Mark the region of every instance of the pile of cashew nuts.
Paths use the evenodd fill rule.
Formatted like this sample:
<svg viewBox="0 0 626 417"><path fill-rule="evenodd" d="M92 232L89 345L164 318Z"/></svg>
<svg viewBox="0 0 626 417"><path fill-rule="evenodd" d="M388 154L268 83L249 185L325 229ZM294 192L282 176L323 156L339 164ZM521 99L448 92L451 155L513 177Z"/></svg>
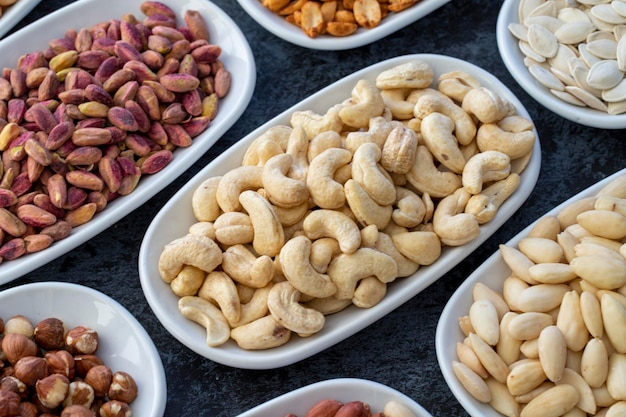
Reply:
<svg viewBox="0 0 626 417"><path fill-rule="evenodd" d="M350 97L319 114L310 110L294 111L288 125L274 125L249 144L240 166L222 175L206 179L192 194L192 208L197 222L190 227L187 234L165 245L158 262L160 276L179 298L178 309L182 315L206 328L208 346L219 346L232 338L242 350L267 349L286 344L293 334L307 338L323 329L326 315L336 313L351 305L363 308L373 307L386 295L387 285L399 278L408 277L440 257L443 247L463 245L479 236L480 226L494 218L501 204L516 191L537 139L532 121L517 114L511 102L477 82L469 73L454 71L437 76L427 62L415 60L378 73L374 83L361 78L352 89Z"/></svg>

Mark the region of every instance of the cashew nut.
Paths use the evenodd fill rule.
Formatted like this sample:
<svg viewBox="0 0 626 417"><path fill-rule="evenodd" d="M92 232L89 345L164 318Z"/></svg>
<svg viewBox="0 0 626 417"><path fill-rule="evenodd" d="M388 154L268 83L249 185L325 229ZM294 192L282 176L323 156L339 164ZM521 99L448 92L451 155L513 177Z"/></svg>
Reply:
<svg viewBox="0 0 626 417"><path fill-rule="evenodd" d="M353 157L352 166L352 178L358 182L359 184L375 202L381 205L390 205L396 200L396 192L394 184L388 173L378 163L382 154L381 149L376 145L372 143L365 143L356 150Z"/></svg>
<svg viewBox="0 0 626 417"><path fill-rule="evenodd" d="M339 109L339 116L343 123L354 128L364 128L368 127L371 118L381 116L385 108L385 104L380 92L376 86L365 79L360 79L352 90L352 98L349 104Z"/></svg>
<svg viewBox="0 0 626 417"><path fill-rule="evenodd" d="M332 281L336 286L337 290L335 297L339 299L352 299L356 287L359 281L370 276L374 276L383 283L390 283L398 277L398 267L395 261L390 256L371 248L363 248L363 247L351 254L340 254L333 259L328 269L328 275Z"/></svg>
<svg viewBox="0 0 626 417"><path fill-rule="evenodd" d="M247 214L240 212L225 212L218 217L213 224L215 231L215 239L224 245L231 246L231 245L251 243L253 239L254 232L250 218Z"/></svg>
<svg viewBox="0 0 626 417"><path fill-rule="evenodd" d="M188 234L166 244L159 258L158 266L161 278L166 282L171 282L179 273L182 269L184 265L189 265L194 266L206 272L210 272L222 262L222 252L218 245L209 237Z"/></svg>
<svg viewBox="0 0 626 417"><path fill-rule="evenodd" d="M241 205L238 198L243 191L248 190L255 190L263 187L262 178L263 166L249 165L251 166L240 166L229 171L221 178L218 184L216 192L216 198L219 205L224 212L237 211L241 211Z"/></svg>
<svg viewBox="0 0 626 417"><path fill-rule="evenodd" d="M309 192L304 181L291 178L286 175L292 167L293 157L288 153L276 155L269 159L263 167L262 176L262 182L265 189L269 194L269 200L274 204L281 207L292 207L301 204L307 200L309 196Z"/></svg>
<svg viewBox="0 0 626 417"><path fill-rule="evenodd" d="M400 88L421 89L426 88L432 84L434 79L434 72L432 67L426 62L418 60L414 60L409 62L395 66L378 74L376 78L376 86L381 89L391 89Z"/></svg>
<svg viewBox="0 0 626 417"><path fill-rule="evenodd" d="M191 295L196 295L199 289L202 285L205 279L206 273L199 268L189 265L185 265L174 279L170 282L170 286L173 292L180 297Z"/></svg>
<svg viewBox="0 0 626 417"><path fill-rule="evenodd" d="M317 155L310 163L306 181L309 192L314 204L321 208L330 209L335 209L345 205L345 195L342 184L334 180L333 176L335 172L340 167L348 164L352 158L352 153L346 149L338 148L330 148Z"/></svg>
<svg viewBox="0 0 626 417"><path fill-rule="evenodd" d="M302 127L309 139L313 138L322 132L329 131L341 132L344 124L339 116L339 109L343 107L341 103L328 109L324 115L320 115L310 110L301 111L297 111L293 113L290 120L290 124L294 127Z"/></svg>
<svg viewBox="0 0 626 417"><path fill-rule="evenodd" d="M391 236L382 232L378 232L378 238L375 244L375 249L388 255L394 259L398 267L398 277L406 277L411 275L419 269L420 264L408 258L401 253L396 246Z"/></svg>
<svg viewBox="0 0 626 417"><path fill-rule="evenodd" d="M365 226L372 224L376 225L380 229L384 229L391 219L393 209L391 205L380 205L374 201L357 181L349 179L344 186L346 200L349 206L359 223Z"/></svg>
<svg viewBox="0 0 626 417"><path fill-rule="evenodd" d="M280 346L288 342L290 339L292 332L279 324L271 315L267 315L244 325L234 328L230 332L230 336L237 344L241 348L247 350L259 350L268 349Z"/></svg>
<svg viewBox="0 0 626 417"><path fill-rule="evenodd" d="M304 219L303 226L304 233L309 239L313 240L324 237L329 237L337 240L342 252L347 253L352 253L357 250L361 243L361 235L357 224L350 218L344 214L335 210L319 209L313 211Z"/></svg>
<svg viewBox="0 0 626 417"><path fill-rule="evenodd" d="M422 120L429 114L435 112L441 113L447 116L453 120L455 125L455 134L458 142L462 145L467 145L475 138L477 128L471 116L451 99L443 94L424 94L416 102L414 110L414 115Z"/></svg>
<svg viewBox="0 0 626 417"><path fill-rule="evenodd" d="M361 241L361 247L373 247L375 246L379 236L379 231L376 225L369 225L364 227L360 229Z"/></svg>
<svg viewBox="0 0 626 417"><path fill-rule="evenodd" d="M216 198L216 194L219 181L220 183L221 175L204 180L194 191L192 195L192 208L194 215L197 220L210 222L215 220L221 212L221 210Z"/></svg>
<svg viewBox="0 0 626 417"><path fill-rule="evenodd" d="M193 224L189 227L188 232L189 234L196 235L204 236L210 238L214 240L216 239L215 234L215 228L213 222L204 221L200 221Z"/></svg>
<svg viewBox="0 0 626 417"><path fill-rule="evenodd" d="M499 208L513 193L518 187L521 181L519 175L512 173L509 176L502 180L496 182L481 191L481 193L474 195L468 200L465 211L475 216L479 224L483 224L492 220L495 216Z"/></svg>
<svg viewBox="0 0 626 417"><path fill-rule="evenodd" d="M426 214L426 207L422 199L417 194L406 188L402 187L396 187L396 192L397 198L395 204L397 208L392 211L392 220L398 225L409 228L414 227L421 223L424 219Z"/></svg>
<svg viewBox="0 0 626 417"><path fill-rule="evenodd" d="M292 156L293 159L289 170L287 173L288 176L296 180L304 181L306 177L309 163L307 153L308 153L309 139L304 129L301 127L295 126L289 138L287 145L286 153Z"/></svg>
<svg viewBox="0 0 626 417"><path fill-rule="evenodd" d="M460 149L456 138L453 133L455 126L453 121L447 116L440 113L434 112L427 115L422 119L421 126L421 133L424 143L434 157L444 166L453 172L458 174L462 173L466 162L463 154Z"/></svg>
<svg viewBox="0 0 626 417"><path fill-rule="evenodd" d="M386 140L382 148L382 153L380 162L384 169L390 173L405 174L409 172L415 160L418 144L418 136L412 129L401 126L395 126L388 135Z"/></svg>
<svg viewBox="0 0 626 417"><path fill-rule="evenodd" d="M410 260L420 265L429 265L436 261L441 256L441 244L440 239L436 233L429 231L409 231L411 232L398 233L391 236L392 242L401 254Z"/></svg>
<svg viewBox="0 0 626 417"><path fill-rule="evenodd" d="M344 300L340 300L334 297L326 297L324 298L315 298L302 304L305 306L316 310L320 312L325 315L333 314L345 309L352 304L352 300L348 299Z"/></svg>
<svg viewBox="0 0 626 417"><path fill-rule="evenodd" d="M483 188L483 184L492 181L496 181L507 177L510 172L510 157L502 152L496 151L484 151L473 156L467 161L462 174L462 183L464 188L471 194L479 194Z"/></svg>
<svg viewBox="0 0 626 417"><path fill-rule="evenodd" d="M270 157L276 154L285 152L287 147L287 142L292 130L291 127L283 125L278 125L271 127L252 142L247 148L242 161L242 165L263 165L266 160Z"/></svg>
<svg viewBox="0 0 626 417"><path fill-rule="evenodd" d="M338 254L342 252L339 243L335 238L323 237L312 241L310 257L310 261L314 269L318 272L322 274L326 273L328 266L333 258Z"/></svg>
<svg viewBox="0 0 626 417"><path fill-rule="evenodd" d="M439 170L434 163L434 158L426 146L420 145L418 147L415 161L411 169L407 174L407 181L421 193L427 193L431 196L437 198L441 198L449 195L462 186L462 181L460 176L452 172Z"/></svg>
<svg viewBox="0 0 626 417"><path fill-rule="evenodd" d="M301 336L308 336L318 332L323 328L325 321L325 316L321 313L313 309L304 307L303 305L299 304L301 293L287 281L283 281L275 284L270 290L267 302L270 313L279 324Z"/></svg>
<svg viewBox="0 0 626 417"><path fill-rule="evenodd" d="M184 317L201 325L206 329L206 342L208 346L218 346L228 341L230 334L230 327L226 319L217 306L206 300L197 296L186 296L179 299L178 304L179 311Z"/></svg>
<svg viewBox="0 0 626 417"><path fill-rule="evenodd" d="M356 131L350 132L346 135L344 147L353 153L364 143L376 143L381 149L384 145L384 144L393 128L403 126L402 124L396 121L389 121L382 117L375 117L369 120L368 131Z"/></svg>
<svg viewBox="0 0 626 417"><path fill-rule="evenodd" d="M482 124L478 130L476 139L478 147L482 151L493 150L507 154L511 159L517 159L527 155L531 154L536 138L533 125L531 121L519 115L515 115L506 117L497 123Z"/></svg>
<svg viewBox="0 0 626 417"><path fill-rule="evenodd" d="M229 322L231 328L239 327L252 322L267 315L269 311L267 305L267 301L270 289L272 288L273 284L272 282L264 287L256 289L254 289L249 300L244 301L240 295L240 300L242 303L240 309L241 311L239 320L236 322ZM238 286L239 289L242 286Z"/></svg>
<svg viewBox="0 0 626 417"><path fill-rule="evenodd" d="M356 306L362 308L371 308L380 302L386 294L387 290L387 285L375 277L371 276L360 280L354 292L352 299L352 303Z"/></svg>
<svg viewBox="0 0 626 417"><path fill-rule="evenodd" d="M451 246L457 246L462 245L471 241L479 236L480 232L479 224L474 215L463 212L470 195L465 188L460 188L451 195L442 199L435 209L433 217L433 225L434 231L439 237L443 244Z"/></svg>
<svg viewBox="0 0 626 417"><path fill-rule="evenodd" d="M245 245L237 244L230 247L223 252L222 257L222 268L233 280L237 282L253 288L260 288L265 286L273 279L274 267L272 258L266 255L256 256Z"/></svg>
<svg viewBox="0 0 626 417"><path fill-rule="evenodd" d="M438 78L437 85L438 90L447 96L459 103L462 103L464 97L471 89L480 87L480 83L476 78L465 72L461 71L452 71L440 75Z"/></svg>
<svg viewBox="0 0 626 417"><path fill-rule="evenodd" d="M398 88L396 89L384 89L380 92L386 106L391 112L394 118L398 120L407 120L413 118L413 114L414 104L406 100L408 95L411 90L407 89Z"/></svg>
<svg viewBox="0 0 626 417"><path fill-rule="evenodd" d="M281 224L285 227L293 226L302 220L309 211L309 202L308 200L294 207L284 208L286 207L273 206L274 211L278 217ZM285 236L286 240L287 238L286 232Z"/></svg>
<svg viewBox="0 0 626 417"><path fill-rule="evenodd" d="M269 202L258 193L250 190L246 190L239 195L239 201L250 217L254 229L253 246L256 252L260 255L274 256L279 252L285 241L284 232L281 223Z"/></svg>
<svg viewBox="0 0 626 417"><path fill-rule="evenodd" d="M241 316L241 306L236 285L227 273L220 271L213 271L207 275L198 293L199 297L217 304L228 323L233 323L239 321Z"/></svg>
<svg viewBox="0 0 626 417"><path fill-rule="evenodd" d="M287 241L279 253L282 272L289 282L299 291L304 294L320 298L328 297L334 295L337 291L337 287L330 279L328 275L318 273L311 264L310 259L311 247L312 241L305 236L296 236Z"/></svg>
<svg viewBox="0 0 626 417"><path fill-rule="evenodd" d="M342 138L340 134L334 131L327 131L320 133L310 140L307 153L307 158L310 163L318 155L322 152L327 149L334 148L342 148Z"/></svg>
<svg viewBox="0 0 626 417"><path fill-rule="evenodd" d="M498 94L494 91L483 86L470 90L464 97L462 103L462 107L465 111L474 116L483 124L490 123L495 123L507 116L513 114L515 110L511 103L503 97Z"/></svg>

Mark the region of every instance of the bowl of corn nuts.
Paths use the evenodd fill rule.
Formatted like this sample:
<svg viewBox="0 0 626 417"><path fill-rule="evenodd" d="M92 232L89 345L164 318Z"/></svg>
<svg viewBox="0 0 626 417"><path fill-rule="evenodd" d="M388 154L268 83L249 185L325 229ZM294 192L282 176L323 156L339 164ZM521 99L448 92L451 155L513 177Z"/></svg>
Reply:
<svg viewBox="0 0 626 417"><path fill-rule="evenodd" d="M618 129L626 127L626 81L623 76L626 65L626 39L622 41L623 31L618 29L621 21L626 22L626 18L613 9L610 4L601 4L573 1L561 7L555 3L512 0L505 0L502 4L497 23L496 32L499 52L507 68L513 77L526 92L542 105L562 117L579 124L603 129Z"/></svg>
<svg viewBox="0 0 626 417"><path fill-rule="evenodd" d="M26 16L41 0L0 0L0 38L8 32Z"/></svg>
<svg viewBox="0 0 626 417"><path fill-rule="evenodd" d="M160 191L202 156L241 115L251 98L256 80L255 62L247 41L233 20L213 3L199 0L152 2L143 0L102 2L90 0L73 3L41 19L0 42L2 76L0 83L0 283L5 283L33 270L66 253L116 222ZM142 27L150 30L149 41L143 43Z"/></svg>
<svg viewBox="0 0 626 417"><path fill-rule="evenodd" d="M542 216L505 244L468 277L448 301L439 320L436 336L437 357L447 383L462 406L473 416L588 415L623 415L626 392L624 377L626 370L626 220L626 170L623 169L581 192Z"/></svg>
<svg viewBox="0 0 626 417"><path fill-rule="evenodd" d="M301 0L293 2L282 0L238 0L241 7L260 25L270 32L286 41L306 48L322 50L343 50L355 48L372 43L413 23L449 2L449 0L394 0L387 2L375 0L359 0L355 2Z"/></svg>
<svg viewBox="0 0 626 417"><path fill-rule="evenodd" d="M212 360L235 367L259 369L275 368L302 360L350 336L403 304L451 269L497 229L520 207L535 185L540 165L540 143L530 117L515 96L495 77L468 62L441 55L421 54L396 57L364 68L328 86L251 132L205 167L162 208L147 229L139 254L140 281L147 301L165 328L190 349ZM477 128L469 114L482 119Z"/></svg>
<svg viewBox="0 0 626 417"><path fill-rule="evenodd" d="M364 415L361 410L370 410L366 415L379 416L383 412L385 417L431 417L431 414L409 397L392 388L378 382L355 378L338 378L322 381L291 391L269 401L239 415L239 417L259 417L271 415L285 415L294 417L315 416L321 415L325 416L342 415Z"/></svg>
<svg viewBox="0 0 626 417"><path fill-rule="evenodd" d="M159 416L164 414L167 396L165 372L158 352L147 332L128 310L105 294L82 285L60 282L42 282L20 285L0 292L0 333L2 340L0 347L3 358L0 376L3 381L0 397L3 408L10 415L20 415L11 412L18 406L24 412L38 403L39 413L44 409L55 414L87 415L90 409L93 415L134 415Z"/></svg>

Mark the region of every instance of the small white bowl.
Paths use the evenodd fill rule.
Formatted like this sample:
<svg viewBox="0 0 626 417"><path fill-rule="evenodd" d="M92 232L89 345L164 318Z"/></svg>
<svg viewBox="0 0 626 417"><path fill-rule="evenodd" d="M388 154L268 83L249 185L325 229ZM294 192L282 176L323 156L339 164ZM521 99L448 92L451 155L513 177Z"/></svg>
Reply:
<svg viewBox="0 0 626 417"><path fill-rule="evenodd" d="M587 107L583 107L570 104L554 96L549 89L536 80L524 64L524 54L520 51L517 39L509 32L508 24L519 22L518 13L519 0L505 0L501 7L497 22L496 30L498 49L505 65L513 77L525 91L543 106L562 117L576 123L587 126L604 129L621 129L626 128L626 114L616 115L611 115L605 112Z"/></svg>
<svg viewBox="0 0 626 417"><path fill-rule="evenodd" d="M168 331L182 343L197 353L216 362L239 368L260 369L275 368L291 364L311 356L339 342L378 320L416 295L459 263L491 235L521 206L535 186L540 168L541 153L539 139L535 144L530 162L521 176L521 184L514 194L501 206L496 217L492 221L481 226L481 233L474 241L462 246L445 248L437 262L427 267L422 267L412 276L398 280L388 286L387 294L380 303L371 308L363 309L352 306L338 313L327 316L324 328L317 334L304 338L293 337L289 342L279 347L267 350L247 351L240 348L232 340L218 347L207 347L205 329L182 316L176 307L179 297L174 294L168 284L161 280L158 268L158 260L164 246L173 240L186 234L189 227L196 222L191 205L192 194L201 182L210 177L221 175L241 165L242 158L250 143L272 126L289 124L290 117L296 110L311 110L323 115L331 106L344 101L348 97L359 79L366 79L373 83L377 75L384 70L416 59L429 63L437 76L453 70L464 71L475 77L484 86L490 88L507 99L515 106L517 113L531 119L521 103L497 78L480 68L460 59L430 54L418 54L397 57L373 65L356 72L330 85L269 121L242 139L218 157L197 174L170 199L155 217L146 232L139 252L139 275L144 295L157 317Z"/></svg>
<svg viewBox="0 0 626 417"><path fill-rule="evenodd" d="M411 24L432 12L451 0L422 0L411 7L398 13L390 13L387 17L383 18L378 26L371 29L359 28L354 34L344 37L336 37L328 35L321 35L315 38L308 37L302 29L288 22L285 18L263 6L260 0L238 0L241 7L260 25L273 34L293 44L312 49L323 50L345 50L355 48L369 44L381 39Z"/></svg>
<svg viewBox="0 0 626 417"><path fill-rule="evenodd" d="M504 279L510 274L510 270L502 259L501 254L497 250L464 281L449 299L441 314L436 331L436 351L439 364L446 382L459 402L472 417L501 417L503 416L487 404L482 403L473 398L465 389L456 377L452 369L452 361L457 360L456 349L456 343L464 341L464 336L459 327L458 319L468 314L472 301L472 289L476 283L480 282L501 293ZM536 222L547 215L556 215L564 208L576 201L595 194L606 185L618 177L626 174L626 169L622 169L579 193L548 212L539 218L506 243L509 246L517 247L517 245L522 238L526 237Z"/></svg>
<svg viewBox="0 0 626 417"><path fill-rule="evenodd" d="M199 10L207 23L213 42L221 47L222 53L220 58L232 75L232 84L228 95L220 101L220 107L217 116L206 130L195 138L191 147L175 149L172 161L160 172L142 177L136 189L130 194L113 201L89 222L74 229L70 236L53 244L49 249L0 263L0 285L9 282L47 263L73 249L104 230L144 203L178 177L203 155L238 119L244 111L252 97L256 81L256 65L248 42L234 21L221 9L208 0L162 0L176 12L181 23L185 10ZM26 53L45 49L50 39L64 36L66 30L73 26L77 29L115 18L120 19L124 13L132 13L140 19L143 15L139 7L143 0L83 0L71 4L42 18L36 22L0 41L0 67L14 68L19 57Z"/></svg>
<svg viewBox="0 0 626 417"><path fill-rule="evenodd" d="M8 32L24 18L41 0L18 0L15 4L8 8L5 11L0 18L0 38Z"/></svg>
<svg viewBox="0 0 626 417"><path fill-rule="evenodd" d="M23 315L35 325L45 318L55 317L63 321L68 329L81 325L92 328L98 332L100 342L96 353L112 371L123 371L129 373L136 381L138 388L138 396L130 405L134 416L142 416L159 417L163 416L166 404L167 392L165 372L158 352L149 335L139 322L119 303L101 292L81 285L58 282L46 282L21 285L0 292L0 316L5 321L16 315Z"/></svg>
<svg viewBox="0 0 626 417"><path fill-rule="evenodd" d="M407 407L417 417L431 417L430 413L412 399L396 390L377 382L354 378L339 378L319 382L300 388L280 396L239 415L238 417L264 417L272 415L277 416L293 413L300 417L304 417L309 409L321 400L334 399L345 403L351 401L361 401L370 405L372 413L382 411L386 403L393 400Z"/></svg>

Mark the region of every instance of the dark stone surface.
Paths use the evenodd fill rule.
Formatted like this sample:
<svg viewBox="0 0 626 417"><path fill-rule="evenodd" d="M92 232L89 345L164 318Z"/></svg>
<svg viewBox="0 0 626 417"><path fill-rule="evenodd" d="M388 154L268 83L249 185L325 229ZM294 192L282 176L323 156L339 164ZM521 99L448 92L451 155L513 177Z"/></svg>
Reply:
<svg viewBox="0 0 626 417"><path fill-rule="evenodd" d="M214 0L240 25L254 52L258 74L254 97L240 120L196 163L164 190L119 222L73 251L2 287L7 288L31 282L53 280L80 283L97 289L117 300L136 316L152 337L165 367L168 389L166 416L210 415L217 417L234 416L288 391L322 380L339 377L359 377L384 383L412 397L435 416L467 416L444 382L437 362L434 343L437 321L446 302L461 282L496 249L539 216L583 189L624 167L626 163L625 131L588 128L568 121L546 110L524 92L511 77L497 53L495 27L500 3L477 0L453 1L411 25L375 43L354 50L331 52L310 50L293 45L270 34L249 17L234 0ZM236 369L214 363L190 351L170 335L155 317L145 299L140 286L137 267L138 249L145 231L154 215L181 186L204 166L232 144L260 125L323 87L359 69L389 58L412 53L438 53L467 60L491 72L506 84L523 102L537 126L542 146L542 169L536 188L522 207L502 228L471 255L438 281L384 318L331 348L299 363L275 370L255 371ZM21 27L71 2L67 0L44 0L15 29Z"/></svg>

